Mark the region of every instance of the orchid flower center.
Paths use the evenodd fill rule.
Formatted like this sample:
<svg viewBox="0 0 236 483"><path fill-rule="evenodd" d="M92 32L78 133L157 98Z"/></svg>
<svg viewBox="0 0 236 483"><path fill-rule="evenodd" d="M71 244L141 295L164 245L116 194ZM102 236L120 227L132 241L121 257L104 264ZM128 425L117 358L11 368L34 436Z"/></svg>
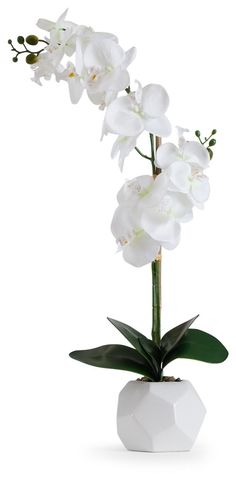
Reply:
<svg viewBox="0 0 236 483"><path fill-rule="evenodd" d="M95 66L88 70L88 77L89 75L88 82L91 86L92 85L97 81L100 76L101 78L102 73L101 69Z"/></svg>
<svg viewBox="0 0 236 483"><path fill-rule="evenodd" d="M152 184L149 186L145 187L141 186L141 185L137 180L133 180L132 182L128 184L128 188L138 195L139 195L140 198L142 198L149 194L150 193Z"/></svg>

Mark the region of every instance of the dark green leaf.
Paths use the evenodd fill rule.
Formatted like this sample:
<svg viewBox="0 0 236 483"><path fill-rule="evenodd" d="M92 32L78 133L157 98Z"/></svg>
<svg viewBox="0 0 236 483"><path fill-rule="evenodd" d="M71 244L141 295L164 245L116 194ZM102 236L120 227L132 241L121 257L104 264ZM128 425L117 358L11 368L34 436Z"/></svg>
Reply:
<svg viewBox="0 0 236 483"><path fill-rule="evenodd" d="M137 373L148 377L152 379L154 376L152 370L147 361L147 360L134 349L133 348L121 345L105 345L94 349L84 350L80 350L69 353L70 357L84 363L94 366L105 368L118 369Z"/></svg>
<svg viewBox="0 0 236 483"><path fill-rule="evenodd" d="M199 315L198 315L184 323L181 324L175 327L166 333L161 340L160 346L162 351L163 357L175 347L189 328Z"/></svg>
<svg viewBox="0 0 236 483"><path fill-rule="evenodd" d="M161 369L161 361L162 361L161 357L161 353L159 349L156 345L153 348L153 341L150 340L145 338L140 339L139 337L139 343L144 355L152 367L155 376L155 380L158 381L160 380L162 370Z"/></svg>
<svg viewBox="0 0 236 483"><path fill-rule="evenodd" d="M197 360L210 363L220 363L224 361L228 356L228 351L220 341L213 336L203 331L196 329L189 329L172 351L168 353L163 362L163 368L172 361L177 358L184 358Z"/></svg>
<svg viewBox="0 0 236 483"><path fill-rule="evenodd" d="M128 325L111 318L107 318L122 334L133 346L138 352L146 358L150 360L149 354L157 360L161 359L160 358L160 352L158 346L151 340L135 329Z"/></svg>
<svg viewBox="0 0 236 483"><path fill-rule="evenodd" d="M210 161L213 157L213 151L208 147L207 149L209 153L210 159Z"/></svg>

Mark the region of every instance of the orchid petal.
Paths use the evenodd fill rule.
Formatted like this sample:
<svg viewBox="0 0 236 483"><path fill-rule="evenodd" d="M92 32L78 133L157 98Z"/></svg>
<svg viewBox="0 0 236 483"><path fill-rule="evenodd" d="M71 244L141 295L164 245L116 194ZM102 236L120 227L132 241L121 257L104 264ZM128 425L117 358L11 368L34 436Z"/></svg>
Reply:
<svg viewBox="0 0 236 483"><path fill-rule="evenodd" d="M141 219L141 226L152 238L156 240L162 244L162 242L169 242L171 243L178 239L180 232L180 224L174 220L170 218L167 214L161 212L155 207L147 209L143 213Z"/></svg>
<svg viewBox="0 0 236 483"><path fill-rule="evenodd" d="M110 72L109 72L102 76L94 86L95 90L101 91L105 91L110 89L116 91L117 93L122 90L123 90L129 85L130 79L129 74L127 70L122 70L118 68Z"/></svg>
<svg viewBox="0 0 236 483"><path fill-rule="evenodd" d="M177 190L183 193L188 193L190 188L191 166L187 163L183 161L175 161L169 166L168 171L168 175L171 182Z"/></svg>
<svg viewBox="0 0 236 483"><path fill-rule="evenodd" d="M137 227L136 214L136 210L133 204L124 203L119 205L115 211L111 224L111 230L118 243L126 243L134 237L134 231Z"/></svg>
<svg viewBox="0 0 236 483"><path fill-rule="evenodd" d="M101 108L100 109L102 110L107 106L113 101L116 99L117 95L117 91L115 90L109 89L111 90L109 90L105 93L104 100L104 105L99 107Z"/></svg>
<svg viewBox="0 0 236 483"><path fill-rule="evenodd" d="M68 12L68 7L59 17L56 23L59 25L63 22L64 22L65 19Z"/></svg>
<svg viewBox="0 0 236 483"><path fill-rule="evenodd" d="M142 100L142 95L143 89L141 84L138 80L134 81L136 82L137 86L135 93L135 99L138 104L140 104Z"/></svg>
<svg viewBox="0 0 236 483"><path fill-rule="evenodd" d="M123 256L125 261L136 267L140 267L145 265L154 261L160 250L160 245L158 243L145 233L141 232L138 236L134 238L132 242L124 246L123 251Z"/></svg>
<svg viewBox="0 0 236 483"><path fill-rule="evenodd" d="M180 238L181 232L180 230L178 234L175 238L168 242L165 241L163 242L162 243L163 248L170 250L171 250L175 249L178 245L180 241Z"/></svg>
<svg viewBox="0 0 236 483"><path fill-rule="evenodd" d="M189 221L192 219L192 209L193 205L189 197L182 193L178 193L171 192L169 195L171 202L170 216L171 216L176 220L180 222L184 222Z"/></svg>
<svg viewBox="0 0 236 483"><path fill-rule="evenodd" d="M161 85L155 84L149 84L143 88L143 98L142 102L144 113L149 117L157 118L156 117L165 113L168 107L169 103L169 98L167 93L165 89Z"/></svg>
<svg viewBox="0 0 236 483"><path fill-rule="evenodd" d="M118 38L114 34L105 32L92 32L92 39L96 41L102 40L106 39L111 40L117 43L118 43Z"/></svg>
<svg viewBox="0 0 236 483"><path fill-rule="evenodd" d="M153 177L149 175L142 175L144 176L139 176L131 180L126 181L118 193L117 198L118 202L121 203L135 201L137 201L145 196L145 194L149 192L154 183Z"/></svg>
<svg viewBox="0 0 236 483"><path fill-rule="evenodd" d="M87 90L87 94L92 103L94 103L96 105L101 105L104 101L104 94L103 92L97 91L88 87Z"/></svg>
<svg viewBox="0 0 236 483"><path fill-rule="evenodd" d="M167 188L168 188L169 180L165 173L162 173L157 176L156 177L152 184L150 182L150 188L151 189L147 190L146 196L141 196L139 211L140 210L146 209L146 207L150 207L158 205L161 201L166 192Z"/></svg>
<svg viewBox="0 0 236 483"><path fill-rule="evenodd" d="M157 149L156 154L155 164L156 166L162 168L160 169L165 169L169 167L172 163L178 161L179 159L179 151L177 147L172 143L164 143Z"/></svg>
<svg viewBox="0 0 236 483"><path fill-rule="evenodd" d="M131 101L129 96L124 96L117 99L110 104L107 109L105 119L107 126L111 132L121 135L126 136L136 136L140 134L143 130L143 123L141 117L132 111Z"/></svg>
<svg viewBox="0 0 236 483"><path fill-rule="evenodd" d="M83 58L82 48L80 39L78 38L77 37L76 44L76 53L75 58L76 72L80 75L82 75L84 67Z"/></svg>
<svg viewBox="0 0 236 483"><path fill-rule="evenodd" d="M122 64L122 69L126 69L133 61L135 58L137 54L137 50L134 46L127 51L125 53L125 58Z"/></svg>
<svg viewBox="0 0 236 483"><path fill-rule="evenodd" d="M198 203L202 203L206 201L209 197L210 191L210 187L208 177L204 175L197 177L193 180L191 191L192 199Z"/></svg>
<svg viewBox="0 0 236 483"><path fill-rule="evenodd" d="M56 24L56 23L49 20L43 18L39 18L36 24L39 28L44 30L48 32L55 28Z"/></svg>
<svg viewBox="0 0 236 483"><path fill-rule="evenodd" d="M184 133L187 132L189 132L189 129L178 126L176 126L178 138L178 142L179 148L182 148L183 144L187 141L186 140L184 136Z"/></svg>
<svg viewBox="0 0 236 483"><path fill-rule="evenodd" d="M125 54L123 50L117 43L112 40L108 39L103 39L96 42L92 41L86 48L84 54L84 62L87 68L95 67L100 67L104 69L112 67L114 68L122 64L125 58Z"/></svg>
<svg viewBox="0 0 236 483"><path fill-rule="evenodd" d="M134 148L136 144L137 138L135 137L119 136L115 142L112 148L111 155L112 158L116 157L119 153L119 165L121 172L123 169L124 161L125 159Z"/></svg>
<svg viewBox="0 0 236 483"><path fill-rule="evenodd" d="M190 163L191 165L198 166L205 168L209 165L210 157L209 159L209 154L206 148L197 141L192 141L184 143L182 150L183 148L183 159Z"/></svg>
<svg viewBox="0 0 236 483"><path fill-rule="evenodd" d="M157 136L164 137L166 137L170 135L171 131L171 125L168 119L164 115L160 115L160 116L153 118L145 118L144 121L144 126L146 130L147 131Z"/></svg>
<svg viewBox="0 0 236 483"><path fill-rule="evenodd" d="M69 89L70 97L72 104L77 104L79 101L82 95L83 91L83 86L82 86L79 78L77 77L76 77L68 80Z"/></svg>

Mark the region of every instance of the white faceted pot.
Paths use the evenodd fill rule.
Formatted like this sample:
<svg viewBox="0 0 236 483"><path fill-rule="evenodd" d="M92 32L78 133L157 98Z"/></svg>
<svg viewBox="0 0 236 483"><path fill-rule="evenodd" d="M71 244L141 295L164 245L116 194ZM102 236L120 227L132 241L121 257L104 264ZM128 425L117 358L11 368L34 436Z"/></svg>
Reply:
<svg viewBox="0 0 236 483"><path fill-rule="evenodd" d="M133 381L128 382L121 392L119 396L117 416L117 426L118 434L125 447L130 450L153 452L186 451L191 449L195 441L203 421L206 411L205 407L191 383L187 380L183 380L178 382L155 382Z"/></svg>

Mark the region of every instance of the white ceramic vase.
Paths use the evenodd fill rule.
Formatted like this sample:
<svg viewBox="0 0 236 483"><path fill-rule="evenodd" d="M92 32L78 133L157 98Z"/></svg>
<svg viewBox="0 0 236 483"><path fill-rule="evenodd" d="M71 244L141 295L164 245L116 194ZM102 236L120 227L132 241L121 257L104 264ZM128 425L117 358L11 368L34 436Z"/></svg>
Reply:
<svg viewBox="0 0 236 483"><path fill-rule="evenodd" d="M133 381L128 382L121 392L119 396L117 416L117 426L118 434L125 447L129 450L153 452L187 451L191 449L195 441L203 421L206 411L205 407L191 383L187 380L183 380L178 382L155 382Z"/></svg>

